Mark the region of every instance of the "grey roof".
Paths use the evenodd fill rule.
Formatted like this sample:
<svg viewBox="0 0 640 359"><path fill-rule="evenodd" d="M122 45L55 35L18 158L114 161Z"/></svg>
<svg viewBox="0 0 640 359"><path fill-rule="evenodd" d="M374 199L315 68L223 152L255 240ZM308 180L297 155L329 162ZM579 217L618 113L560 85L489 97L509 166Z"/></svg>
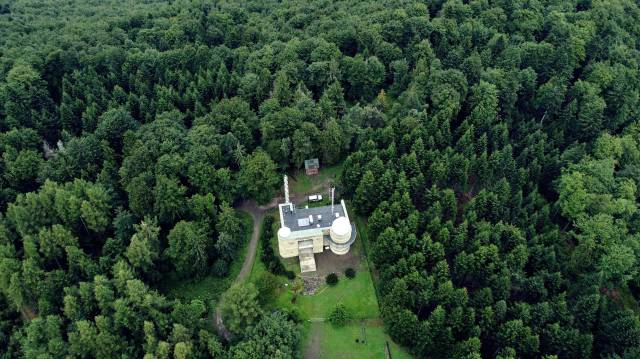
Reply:
<svg viewBox="0 0 640 359"><path fill-rule="evenodd" d="M305 160L305 169L309 169L318 168L320 167L318 158L315 158L311 159Z"/></svg>
<svg viewBox="0 0 640 359"><path fill-rule="evenodd" d="M289 211L289 206L282 206L282 210L284 225L289 228L292 232L317 228L317 224L321 224L319 228L325 228L331 226L332 222L336 218L335 213L339 213L340 216L345 216L343 209L340 203L334 205L333 214L332 214L330 205L326 206L308 208L300 207L295 207L293 212ZM313 217L313 224L306 226L300 226L298 219L308 219L311 214ZM316 216L321 215L321 219L319 222Z"/></svg>

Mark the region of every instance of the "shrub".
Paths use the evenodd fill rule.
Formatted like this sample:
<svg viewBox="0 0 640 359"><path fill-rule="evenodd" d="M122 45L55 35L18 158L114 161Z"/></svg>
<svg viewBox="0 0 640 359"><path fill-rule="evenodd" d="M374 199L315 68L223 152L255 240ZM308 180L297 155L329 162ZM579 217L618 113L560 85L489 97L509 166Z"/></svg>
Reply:
<svg viewBox="0 0 640 359"><path fill-rule="evenodd" d="M272 273L276 275L281 275L285 273L285 269L283 265L279 259L275 257L272 257L271 261L266 263L268 270Z"/></svg>
<svg viewBox="0 0 640 359"><path fill-rule="evenodd" d="M333 286L337 284L339 280L337 274L335 273L331 273L326 276L326 283L329 285Z"/></svg>
<svg viewBox="0 0 640 359"><path fill-rule="evenodd" d="M355 269L351 268L347 268L345 271L345 276L350 279L353 279L355 277L356 273Z"/></svg>
<svg viewBox="0 0 640 359"><path fill-rule="evenodd" d="M296 277L295 272L288 270L285 273L286 277L291 280L295 279Z"/></svg>
<svg viewBox="0 0 640 359"><path fill-rule="evenodd" d="M278 254L274 252L270 242L274 234L272 229L274 220L271 216L265 218L263 225L263 230L261 234L260 240L262 252L261 259L267 268L268 271L276 275L284 275L291 279L295 278L295 274L290 274L290 271L287 271L281 261Z"/></svg>
<svg viewBox="0 0 640 359"><path fill-rule="evenodd" d="M277 278L274 274L267 272L263 272L255 283L256 288L258 291L258 299L261 305L266 305L276 300L277 291L280 286L280 284Z"/></svg>
<svg viewBox="0 0 640 359"><path fill-rule="evenodd" d="M296 323L300 323L303 321L302 316L299 309L295 307L292 307L288 308L282 309L282 312L286 315L288 319Z"/></svg>
<svg viewBox="0 0 640 359"><path fill-rule="evenodd" d="M345 325L352 319L352 315L344 305L338 304L329 315L328 319L331 324L337 327L341 327Z"/></svg>
<svg viewBox="0 0 640 359"><path fill-rule="evenodd" d="M220 298L220 310L225 326L233 335L240 335L249 327L257 323L262 313L258 300L259 293L253 283L246 284L235 284L228 289Z"/></svg>
<svg viewBox="0 0 640 359"><path fill-rule="evenodd" d="M225 260L221 259L217 259L214 263L212 267L213 274L218 277L225 277L228 273L229 269L229 265L228 264Z"/></svg>

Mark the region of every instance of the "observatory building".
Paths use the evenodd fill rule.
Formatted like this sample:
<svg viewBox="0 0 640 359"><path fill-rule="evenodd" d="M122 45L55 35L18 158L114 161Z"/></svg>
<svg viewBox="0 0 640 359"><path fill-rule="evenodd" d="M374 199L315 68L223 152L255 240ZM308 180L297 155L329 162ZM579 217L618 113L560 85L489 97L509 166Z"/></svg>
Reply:
<svg viewBox="0 0 640 359"><path fill-rule="evenodd" d="M302 273L316 271L316 266L314 253L320 253L329 248L334 254L341 255L346 254L355 240L356 231L349 219L344 200L341 200L339 204L334 204L332 191L332 204L327 206L298 208L289 200L287 176L284 176L285 203L279 204L280 228L277 233L278 239L279 252L282 257L287 258L298 256Z"/></svg>

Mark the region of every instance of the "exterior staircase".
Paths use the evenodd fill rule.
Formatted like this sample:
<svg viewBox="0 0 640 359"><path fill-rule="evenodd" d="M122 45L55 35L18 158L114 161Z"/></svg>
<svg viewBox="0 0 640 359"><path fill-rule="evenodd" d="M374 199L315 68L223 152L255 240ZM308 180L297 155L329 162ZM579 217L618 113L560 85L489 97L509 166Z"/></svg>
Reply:
<svg viewBox="0 0 640 359"><path fill-rule="evenodd" d="M313 251L313 246L299 249L299 258L301 273L314 272L316 271L316 266L315 257Z"/></svg>

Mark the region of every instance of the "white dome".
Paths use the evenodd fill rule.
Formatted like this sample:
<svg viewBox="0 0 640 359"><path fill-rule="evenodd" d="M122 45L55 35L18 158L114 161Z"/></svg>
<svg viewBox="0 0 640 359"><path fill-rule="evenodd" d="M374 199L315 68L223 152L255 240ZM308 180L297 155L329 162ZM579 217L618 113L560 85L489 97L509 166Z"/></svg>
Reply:
<svg viewBox="0 0 640 359"><path fill-rule="evenodd" d="M331 228L331 230L335 235L340 236L345 236L349 234L350 236L351 229L351 225L349 221L346 217L339 217L333 221Z"/></svg>
<svg viewBox="0 0 640 359"><path fill-rule="evenodd" d="M290 228L286 227L281 227L278 231L278 237L281 238L287 238L291 233L291 232Z"/></svg>

